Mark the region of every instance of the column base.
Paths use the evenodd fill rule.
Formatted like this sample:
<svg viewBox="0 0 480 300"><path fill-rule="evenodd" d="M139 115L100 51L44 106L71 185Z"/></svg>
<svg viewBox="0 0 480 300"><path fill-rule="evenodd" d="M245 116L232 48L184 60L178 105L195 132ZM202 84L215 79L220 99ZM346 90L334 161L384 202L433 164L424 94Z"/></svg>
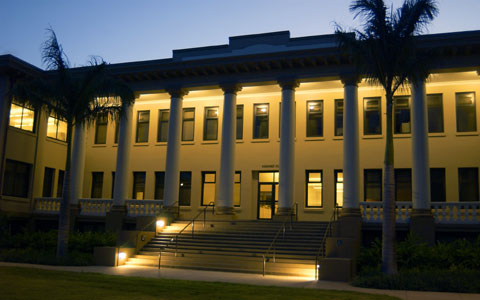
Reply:
<svg viewBox="0 0 480 300"><path fill-rule="evenodd" d="M289 208L279 207L277 210L277 211L276 215L281 216L289 216L294 214L294 210L292 208L288 207Z"/></svg>
<svg viewBox="0 0 480 300"><path fill-rule="evenodd" d="M114 205L111 209L106 215L105 222L105 227L106 231L114 232L118 232L122 230L123 228L124 219L127 213L126 208L124 205Z"/></svg>
<svg viewBox="0 0 480 300"><path fill-rule="evenodd" d="M430 245L435 245L435 221L430 209L412 209L410 220L410 231L418 237L419 237L421 241L426 243Z"/></svg>
<svg viewBox="0 0 480 300"><path fill-rule="evenodd" d="M218 206L216 207L215 208L215 214L220 215L235 215L235 212L233 207L227 207L229 206L221 207L223 206Z"/></svg>
<svg viewBox="0 0 480 300"><path fill-rule="evenodd" d="M342 209L333 229L333 236L336 237L348 238L352 238L358 241L361 241L362 218L361 216L360 209L354 208L342 208Z"/></svg>

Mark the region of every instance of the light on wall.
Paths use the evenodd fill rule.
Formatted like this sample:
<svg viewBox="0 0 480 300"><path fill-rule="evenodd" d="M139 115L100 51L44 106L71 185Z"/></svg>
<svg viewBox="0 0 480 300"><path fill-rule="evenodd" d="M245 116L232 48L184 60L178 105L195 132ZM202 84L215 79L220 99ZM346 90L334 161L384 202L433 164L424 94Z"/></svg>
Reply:
<svg viewBox="0 0 480 300"><path fill-rule="evenodd" d="M165 221L163 220L157 220L156 223L157 229L162 229L165 225Z"/></svg>
<svg viewBox="0 0 480 300"><path fill-rule="evenodd" d="M119 260L123 260L126 259L127 255L125 252L120 252L118 255Z"/></svg>

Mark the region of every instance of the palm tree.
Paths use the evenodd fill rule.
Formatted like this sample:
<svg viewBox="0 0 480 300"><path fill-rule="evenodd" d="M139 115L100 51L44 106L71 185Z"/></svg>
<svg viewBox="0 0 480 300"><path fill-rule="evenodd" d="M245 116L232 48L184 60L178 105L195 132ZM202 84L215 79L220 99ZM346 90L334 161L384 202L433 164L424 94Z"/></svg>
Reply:
<svg viewBox="0 0 480 300"><path fill-rule="evenodd" d="M363 29L348 33L337 25L336 34L339 39L341 48L347 51L355 65L357 74L365 78L368 83L382 86L385 92L386 100L386 141L384 163L383 203L382 246L382 271L388 274L395 274L397 270L394 247L395 237L395 196L394 163L393 126L392 122L393 98L395 93L398 89L427 78L430 64L432 57L427 51L418 47L418 38L414 37L422 32L438 13L436 0L405 0L402 6L395 10L386 6L383 0L355 0L350 7L350 11L355 14L354 18L360 17L363 21Z"/></svg>
<svg viewBox="0 0 480 300"><path fill-rule="evenodd" d="M58 42L55 32L51 29L47 29L49 37L42 47L42 60L49 71L44 78L36 78L32 80L17 83L12 90L12 95L15 101L27 104L39 111L42 110L58 119L66 121L67 127L67 134L66 138L67 150L64 183L60 208L59 219L57 251L57 257L61 258L66 256L68 252L68 245L71 185L70 185L72 138L73 127L85 126L94 122L97 118L106 117L112 120L117 118L123 113L126 106L132 104L134 100L134 94L126 84L109 76L106 63L102 60L97 58L92 59L89 66L84 68L72 69L62 47Z"/></svg>

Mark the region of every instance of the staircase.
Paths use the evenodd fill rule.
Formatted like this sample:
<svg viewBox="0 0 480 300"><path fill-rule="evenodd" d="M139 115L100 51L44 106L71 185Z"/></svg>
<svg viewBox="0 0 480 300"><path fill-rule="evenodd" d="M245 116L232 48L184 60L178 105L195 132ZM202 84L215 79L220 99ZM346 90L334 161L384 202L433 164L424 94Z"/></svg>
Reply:
<svg viewBox="0 0 480 300"><path fill-rule="evenodd" d="M195 228L193 238L191 225L178 236L177 246L174 237L187 225L189 221L178 221L165 228L162 232L153 239L135 256L127 261L126 265L138 265L158 267L160 250L161 250L161 267L252 273L263 273L264 256L269 248L275 236L282 227L274 247L271 247L265 263L265 273L270 274L314 277L315 271L315 257L320 247L328 222L292 222L292 230L287 222L284 235L281 222L263 221L207 221L204 228L201 221L195 222Z"/></svg>

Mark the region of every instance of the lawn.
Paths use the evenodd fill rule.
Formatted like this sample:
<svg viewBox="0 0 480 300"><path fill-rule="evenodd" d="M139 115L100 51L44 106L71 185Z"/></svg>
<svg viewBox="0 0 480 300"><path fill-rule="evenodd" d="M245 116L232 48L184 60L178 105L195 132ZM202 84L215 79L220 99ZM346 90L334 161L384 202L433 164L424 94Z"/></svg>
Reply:
<svg viewBox="0 0 480 300"><path fill-rule="evenodd" d="M218 299L246 299L250 300L261 299L313 299L317 300L326 299L354 299L358 300L369 299L398 299L394 297L351 292L264 286L210 282L204 282L119 276L90 273L82 273L45 270L32 268L0 267L0 299L46 299L50 300L79 299L114 299L118 300L127 299L173 299L177 300L186 299L190 300L205 299L211 300Z"/></svg>

